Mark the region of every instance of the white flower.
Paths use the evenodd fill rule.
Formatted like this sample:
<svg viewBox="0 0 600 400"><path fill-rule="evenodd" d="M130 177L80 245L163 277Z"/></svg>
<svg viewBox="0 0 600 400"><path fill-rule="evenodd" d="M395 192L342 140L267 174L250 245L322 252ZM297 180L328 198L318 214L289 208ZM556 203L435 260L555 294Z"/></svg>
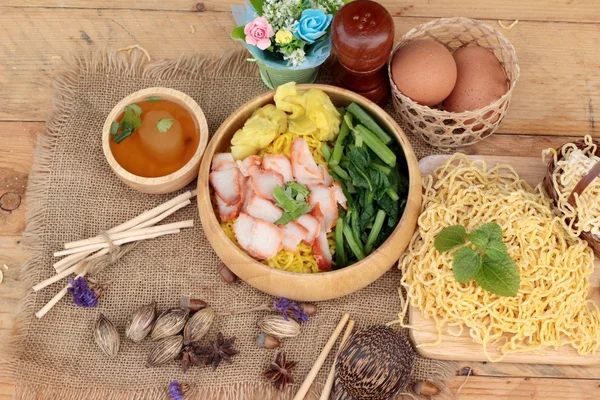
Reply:
<svg viewBox="0 0 600 400"><path fill-rule="evenodd" d="M291 27L299 18L303 9L302 4L302 0L265 0L263 6L263 17L265 17L273 27L275 31L282 30L286 30L291 31Z"/></svg>
<svg viewBox="0 0 600 400"><path fill-rule="evenodd" d="M288 64L290 64L293 66L297 66L301 64L306 60L306 56L305 51L301 48L294 50L290 53L283 56L284 60L288 61Z"/></svg>
<svg viewBox="0 0 600 400"><path fill-rule="evenodd" d="M329 14L333 14L339 10L340 8L344 6L344 0L311 0L309 1L311 8L320 9Z"/></svg>

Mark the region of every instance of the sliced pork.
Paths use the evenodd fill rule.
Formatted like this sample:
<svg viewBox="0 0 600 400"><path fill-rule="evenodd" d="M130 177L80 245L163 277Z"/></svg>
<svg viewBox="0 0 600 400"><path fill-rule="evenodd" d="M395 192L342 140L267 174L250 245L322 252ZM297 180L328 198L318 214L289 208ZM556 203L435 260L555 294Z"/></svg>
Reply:
<svg viewBox="0 0 600 400"><path fill-rule="evenodd" d="M247 249L249 253L257 258L267 260L275 256L279 251L281 247L284 234L280 228L273 224L260 219L256 219L253 226L251 242L249 248Z"/></svg>
<svg viewBox="0 0 600 400"><path fill-rule="evenodd" d="M321 228L319 220L312 215L308 214L303 214L305 215L300 216L296 221L306 229L308 233L305 239L302 240L308 245L312 245L319 232Z"/></svg>
<svg viewBox="0 0 600 400"><path fill-rule="evenodd" d="M250 199L247 204L247 208L246 212L251 216L255 218L262 219L270 223L274 223L281 218L283 214L283 210L272 203L272 202L252 193L252 195Z"/></svg>
<svg viewBox="0 0 600 400"><path fill-rule="evenodd" d="M282 175L272 170L265 170L261 167L253 166L248 170L254 192L258 195L269 200L274 200L273 192L277 186L284 187L284 181Z"/></svg>
<svg viewBox="0 0 600 400"><path fill-rule="evenodd" d="M240 182L240 172L236 167L231 169L227 169L211 172L209 176L209 180L217 196L219 197L229 205L234 205L240 201L242 197L242 188Z"/></svg>
<svg viewBox="0 0 600 400"><path fill-rule="evenodd" d="M265 170L272 170L279 173L282 176L285 183L295 180L294 179L292 171L292 166L290 160L286 155L280 154L266 154L263 158L262 165Z"/></svg>
<svg viewBox="0 0 600 400"><path fill-rule="evenodd" d="M284 249L293 253L298 253L298 245L304 240L305 240L308 234L308 230L303 226L299 223L295 221L292 221L288 223L280 226L280 228L284 234L282 244Z"/></svg>

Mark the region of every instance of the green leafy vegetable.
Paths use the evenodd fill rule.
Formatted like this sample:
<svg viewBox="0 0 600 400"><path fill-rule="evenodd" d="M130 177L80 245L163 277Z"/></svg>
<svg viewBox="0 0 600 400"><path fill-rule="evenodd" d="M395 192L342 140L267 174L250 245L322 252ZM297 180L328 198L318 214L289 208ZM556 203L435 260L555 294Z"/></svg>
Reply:
<svg viewBox="0 0 600 400"><path fill-rule="evenodd" d="M111 134L113 134L113 140L114 141L119 144L133 133L137 129L141 126L141 118L142 110L137 104L131 104L125 107L124 114L122 120L118 124L118 129L113 133L114 127L114 122L111 126Z"/></svg>
<svg viewBox="0 0 600 400"><path fill-rule="evenodd" d="M285 224L297 219L302 215L307 213L311 210L311 206L307 204L306 199L310 192L305 186L295 182L289 182L284 188L277 186L274 191L274 196L277 201L276 205L284 210L283 216L274 223L277 224Z"/></svg>
<svg viewBox="0 0 600 400"><path fill-rule="evenodd" d="M450 226L442 230L435 240L434 245L437 250L443 252L462 246L453 256L453 273L457 281L461 283L467 283L474 279L477 284L487 291L496 295L509 297L517 295L520 283L520 279L517 265L508 254L506 245L502 240L503 235L501 227L495 223L487 223L467 235L465 227L461 225ZM465 245L465 236L477 249Z"/></svg>
<svg viewBox="0 0 600 400"><path fill-rule="evenodd" d="M482 262L481 255L468 246L466 246L459 249L455 255L453 261L453 273L456 280L461 283L466 283L472 280L479 272L482 266Z"/></svg>
<svg viewBox="0 0 600 400"><path fill-rule="evenodd" d="M160 100L160 96L150 96L146 98L146 101L151 102L155 102Z"/></svg>
<svg viewBox="0 0 600 400"><path fill-rule="evenodd" d="M518 273L518 269L514 261L507 255L500 261L493 261L489 256L484 256L482 262L482 267L475 277L476 283L486 290L499 296L512 297L517 295L520 284L520 278Z"/></svg>
<svg viewBox="0 0 600 400"><path fill-rule="evenodd" d="M171 128L175 121L173 118L163 118L163 119L158 120L156 125L159 132L164 133L165 133Z"/></svg>
<svg viewBox="0 0 600 400"><path fill-rule="evenodd" d="M250 0L251 5L253 6L256 11L259 17L263 15L263 8L264 0Z"/></svg>
<svg viewBox="0 0 600 400"><path fill-rule="evenodd" d="M343 218L338 218L335 229L335 241L336 249L335 253L336 259L336 266L338 269L346 266L347 260L345 252L344 240L343 233L344 226L344 222Z"/></svg>
<svg viewBox="0 0 600 400"><path fill-rule="evenodd" d="M445 228L439 233L434 242L434 246L438 251L443 252L450 250L464 244L466 235L466 229L461 225L454 225Z"/></svg>
<svg viewBox="0 0 600 400"><path fill-rule="evenodd" d="M356 125L354 128L357 134L357 137L364 141L365 145L369 147L381 160L391 167L394 167L396 163L396 155L387 147L385 143L372 132L362 125Z"/></svg>
<svg viewBox="0 0 600 400"><path fill-rule="evenodd" d="M110 133L111 135L115 135L118 131L119 127L119 123L117 122L113 122L111 125Z"/></svg>
<svg viewBox="0 0 600 400"><path fill-rule="evenodd" d="M347 110L355 116L361 123L378 137L380 141L382 141L384 145L390 144L392 142L392 138L384 131L370 115L357 104L358 103L353 102L348 106Z"/></svg>

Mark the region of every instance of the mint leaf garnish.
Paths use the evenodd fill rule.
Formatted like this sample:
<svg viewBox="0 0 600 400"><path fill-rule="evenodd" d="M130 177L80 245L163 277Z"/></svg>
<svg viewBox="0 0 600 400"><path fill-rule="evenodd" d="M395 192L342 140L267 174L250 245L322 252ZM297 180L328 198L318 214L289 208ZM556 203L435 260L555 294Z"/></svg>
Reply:
<svg viewBox="0 0 600 400"><path fill-rule="evenodd" d="M517 295L520 284L520 279L516 263L507 255L500 261L494 261L486 255L482 260L482 267L476 275L475 278L476 283L487 291L499 296L512 297Z"/></svg>
<svg viewBox="0 0 600 400"><path fill-rule="evenodd" d="M485 249L488 244L489 240L488 233L480 229L478 229L468 234L468 238L478 249L483 250Z"/></svg>
<svg viewBox="0 0 600 400"><path fill-rule="evenodd" d="M306 198L310 192L306 187L295 182L289 182L284 188L278 185L275 189L273 194L276 201L277 201L276 205L284 210L283 216L274 223L277 225L285 224L298 218L302 215L311 211L311 206L306 202Z"/></svg>
<svg viewBox="0 0 600 400"><path fill-rule="evenodd" d="M504 242L495 240L489 242L485 250L485 255L493 261L498 262L502 261L507 255L507 248Z"/></svg>
<svg viewBox="0 0 600 400"><path fill-rule="evenodd" d="M454 225L445 228L439 233L434 242L434 246L438 251L443 252L447 251L464 244L466 235L466 230L464 226L460 225Z"/></svg>
<svg viewBox="0 0 600 400"><path fill-rule="evenodd" d="M461 283L467 283L473 279L480 271L482 264L482 259L479 253L467 246L466 246L459 249L455 255L453 261L453 274L457 281Z"/></svg>
<svg viewBox="0 0 600 400"><path fill-rule="evenodd" d="M477 284L491 293L501 296L516 296L519 289L520 281L518 268L515 262L508 254L507 247L503 240L502 228L496 223L486 223L467 235L465 227L461 225L455 225L443 229L435 239L434 246L440 252L448 251L464 244L466 238L478 248L476 250L469 246L465 246L456 251L453 257L453 274L456 280L461 283L467 283L474 278Z"/></svg>
<svg viewBox="0 0 600 400"><path fill-rule="evenodd" d="M158 121L156 125L158 130L162 133L166 133L171 127L174 123L175 122L173 118L163 118Z"/></svg>
<svg viewBox="0 0 600 400"><path fill-rule="evenodd" d="M476 230L479 231L485 232L490 241L502 241L503 239L503 234L502 229L499 224L495 223L485 223L487 224L483 224Z"/></svg>

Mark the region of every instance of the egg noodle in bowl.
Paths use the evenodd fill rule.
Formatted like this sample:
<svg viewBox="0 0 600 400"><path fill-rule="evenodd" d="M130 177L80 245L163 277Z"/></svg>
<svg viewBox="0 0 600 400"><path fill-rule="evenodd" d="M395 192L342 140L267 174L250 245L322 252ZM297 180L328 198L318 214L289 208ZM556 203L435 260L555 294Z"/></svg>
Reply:
<svg viewBox="0 0 600 400"><path fill-rule="evenodd" d="M403 274L401 284L406 290L407 299L402 298L402 309L399 320L402 325L409 306L417 307L425 318L434 318L438 332L438 341L420 346L434 346L441 343L442 330L447 328L449 335L460 336L466 328L473 340L482 345L486 357L493 362L501 361L507 353L538 351L570 344L581 355L595 354L599 344L600 309L588 296L590 289L589 279L594 267L594 254L585 242L568 234L560 220L552 212L550 200L543 195L540 186L534 189L518 176L512 167L503 164L489 169L484 161L473 161L463 154L456 154L449 161L423 180L424 193L422 208L417 230L399 264ZM457 251L439 252L434 246L434 240L442 229L454 225L463 225L469 232L490 221L501 226L508 254L516 263L520 277L519 289L515 297L502 297L486 291L475 282L459 283L453 275L453 257ZM497 349L501 356L492 360L488 349Z"/></svg>

